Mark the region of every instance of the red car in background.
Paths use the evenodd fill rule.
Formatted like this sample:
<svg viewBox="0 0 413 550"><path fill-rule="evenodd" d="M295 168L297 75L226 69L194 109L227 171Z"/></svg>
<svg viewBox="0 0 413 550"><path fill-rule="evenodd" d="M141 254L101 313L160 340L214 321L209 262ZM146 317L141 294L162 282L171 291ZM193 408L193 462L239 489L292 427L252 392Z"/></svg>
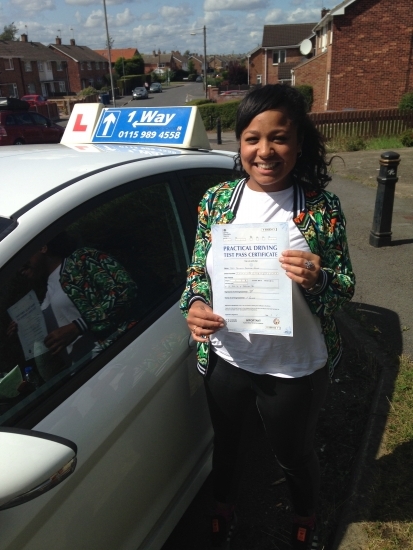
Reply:
<svg viewBox="0 0 413 550"><path fill-rule="evenodd" d="M20 99L27 102L31 105L36 106L43 105L47 105L47 100L43 96L34 94L30 94L32 95L25 95Z"/></svg>
<svg viewBox="0 0 413 550"><path fill-rule="evenodd" d="M64 128L56 124L52 121L36 112L26 111L4 110L0 109L0 145L15 145L45 143L59 143L64 132Z"/></svg>

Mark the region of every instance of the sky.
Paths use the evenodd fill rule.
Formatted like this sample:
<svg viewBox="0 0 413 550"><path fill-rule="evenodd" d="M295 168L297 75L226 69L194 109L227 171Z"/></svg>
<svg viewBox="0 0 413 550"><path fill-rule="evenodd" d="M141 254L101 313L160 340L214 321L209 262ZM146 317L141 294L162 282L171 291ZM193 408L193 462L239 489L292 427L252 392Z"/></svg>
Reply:
<svg viewBox="0 0 413 550"><path fill-rule="evenodd" d="M149 54L154 50L164 52L175 50L184 53L187 49L192 53L203 53L203 26L206 27L207 54L240 54L250 52L262 42L263 25L269 24L306 23L320 21L322 7L331 8L338 4L340 0L153 0L106 0L106 6L109 34L114 41L113 48L137 48L140 53ZM106 48L106 30L104 14L104 0L0 0L0 33L4 26L14 22L20 34L27 33L29 40L45 44L54 43L56 36L60 36L63 44L69 44L72 37L78 45L84 45L96 50Z"/></svg>

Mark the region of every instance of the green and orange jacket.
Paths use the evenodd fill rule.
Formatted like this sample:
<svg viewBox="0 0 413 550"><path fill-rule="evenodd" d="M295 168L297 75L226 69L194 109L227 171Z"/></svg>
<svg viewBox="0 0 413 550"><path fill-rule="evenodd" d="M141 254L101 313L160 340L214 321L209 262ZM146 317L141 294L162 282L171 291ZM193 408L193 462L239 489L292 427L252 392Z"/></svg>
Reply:
<svg viewBox="0 0 413 550"><path fill-rule="evenodd" d="M345 229L346 221L338 198L333 194L324 190L304 192L299 185L294 184L294 222L306 240L312 253L320 256L322 267L320 285L316 292L302 291L312 313L319 317L328 352L328 363L331 376L342 355L342 342L333 315L335 311L352 298L354 293L355 279L350 259ZM216 224L226 224L234 221L246 182L244 179L222 183L208 190L201 201L198 211L198 224L192 260L187 272L187 283L181 299L181 309L186 318L190 307L195 300L201 300L212 307L212 295L211 282L206 270L206 258L211 245L211 225ZM197 343L197 368L202 375L207 375L210 349L209 342Z"/></svg>
<svg viewBox="0 0 413 550"><path fill-rule="evenodd" d="M82 334L90 330L95 340L105 349L137 322L132 317L134 301L137 295L137 286L129 274L118 261L109 255L92 248L85 247L76 250L63 261L60 272L60 283L63 290L80 312L81 317L73 321L77 326Z"/></svg>

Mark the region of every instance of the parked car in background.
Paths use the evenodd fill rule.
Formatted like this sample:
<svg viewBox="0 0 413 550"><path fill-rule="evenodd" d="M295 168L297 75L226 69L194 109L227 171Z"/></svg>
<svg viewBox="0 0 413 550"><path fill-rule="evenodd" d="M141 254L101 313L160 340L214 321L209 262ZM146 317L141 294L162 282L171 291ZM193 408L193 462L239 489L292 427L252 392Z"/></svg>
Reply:
<svg viewBox="0 0 413 550"><path fill-rule="evenodd" d="M150 85L149 91L155 93L161 93L162 91L162 87L160 83L156 82L155 82Z"/></svg>
<svg viewBox="0 0 413 550"><path fill-rule="evenodd" d="M195 81L198 82L203 82L203 77L199 75L200 76L197 76Z"/></svg>
<svg viewBox="0 0 413 550"><path fill-rule="evenodd" d="M34 106L43 105L47 105L47 99L45 98L41 95L32 94L30 95L26 95L21 98L21 100L28 102L29 104Z"/></svg>
<svg viewBox="0 0 413 550"><path fill-rule="evenodd" d="M30 111L26 111L4 110L0 108L0 145L16 145L46 143L59 143L64 132L64 128L56 124L48 118L38 113Z"/></svg>
<svg viewBox="0 0 413 550"><path fill-rule="evenodd" d="M148 97L148 92L146 88L144 87L137 87L133 90L132 95L132 99L147 99Z"/></svg>

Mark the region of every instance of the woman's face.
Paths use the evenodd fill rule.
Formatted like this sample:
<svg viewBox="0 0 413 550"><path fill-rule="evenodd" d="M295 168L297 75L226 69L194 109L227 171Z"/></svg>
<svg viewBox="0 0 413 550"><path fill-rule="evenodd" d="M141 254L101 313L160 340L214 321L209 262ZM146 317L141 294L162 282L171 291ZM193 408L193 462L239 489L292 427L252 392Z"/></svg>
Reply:
<svg viewBox="0 0 413 550"><path fill-rule="evenodd" d="M268 192L279 191L288 188L292 183L290 179L290 173L294 168L298 155L301 150L301 145L298 139L297 130L284 109L265 111L256 116L241 134L240 143L240 155L243 168L249 175L248 185L252 190Z"/></svg>

